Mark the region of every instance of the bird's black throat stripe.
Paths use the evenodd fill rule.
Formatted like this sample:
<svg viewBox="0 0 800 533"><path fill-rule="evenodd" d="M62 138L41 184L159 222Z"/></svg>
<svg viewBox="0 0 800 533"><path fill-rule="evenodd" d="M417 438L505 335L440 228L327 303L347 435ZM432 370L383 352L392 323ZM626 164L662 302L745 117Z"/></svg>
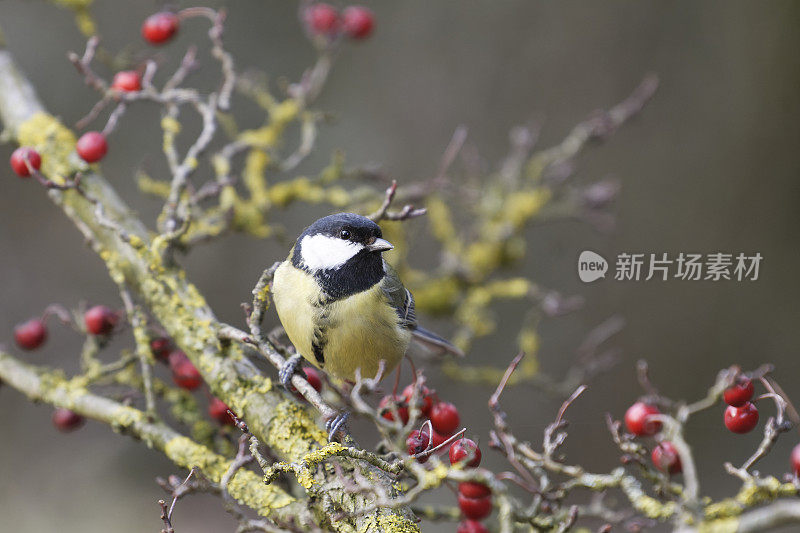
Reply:
<svg viewBox="0 0 800 533"><path fill-rule="evenodd" d="M292 265L313 275L325 294L327 303L347 297L367 290L382 280L385 275L381 253L362 250L338 268L333 269L311 270L303 264L297 249L292 256Z"/></svg>

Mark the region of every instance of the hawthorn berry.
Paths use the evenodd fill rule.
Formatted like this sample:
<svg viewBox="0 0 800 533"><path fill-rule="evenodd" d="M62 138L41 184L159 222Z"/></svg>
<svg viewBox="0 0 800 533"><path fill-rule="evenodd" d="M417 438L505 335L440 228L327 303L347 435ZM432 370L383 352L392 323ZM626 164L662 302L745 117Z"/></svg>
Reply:
<svg viewBox="0 0 800 533"><path fill-rule="evenodd" d="M663 472L671 474L675 474L682 471L682 466L678 451L672 443L668 441L663 441L654 448L651 454L651 459L655 467Z"/></svg>
<svg viewBox="0 0 800 533"><path fill-rule="evenodd" d="M57 408L53 413L52 418L52 422L57 429L62 432L69 432L78 429L85 421L84 417L66 408Z"/></svg>
<svg viewBox="0 0 800 533"><path fill-rule="evenodd" d="M425 416L430 416L431 410L434 404L434 399L432 391L422 384L417 393L418 406L421 413ZM410 384L403 390L402 395L406 402L406 403L410 404L412 400L415 387L413 383Z"/></svg>
<svg viewBox="0 0 800 533"><path fill-rule="evenodd" d="M439 433L434 429L431 435L432 442L431 447L436 448L443 444L450 436L444 436ZM443 450L437 451L437 454L441 454L446 450L442 449Z"/></svg>
<svg viewBox="0 0 800 533"><path fill-rule="evenodd" d="M489 531L480 521L467 519L460 522L457 529L457 533L489 533Z"/></svg>
<svg viewBox="0 0 800 533"><path fill-rule="evenodd" d="M301 369L308 383L318 392L320 392L322 387L322 381L319 373L314 367L305 367ZM290 384L289 387L291 391L299 400L304 401L304 397L294 386Z"/></svg>
<svg viewBox="0 0 800 533"><path fill-rule="evenodd" d="M740 434L748 433L757 426L759 418L759 414L755 405L751 402L747 402L739 407L727 406L724 416L724 422L726 427L732 432Z"/></svg>
<svg viewBox="0 0 800 533"><path fill-rule="evenodd" d="M171 370L174 383L180 387L190 391L196 389L201 386L203 382L202 375L188 358L184 352L179 350L176 350L169 354L169 365Z"/></svg>
<svg viewBox="0 0 800 533"><path fill-rule="evenodd" d="M316 35L334 36L338 31L339 27L339 15L336 9L330 5L325 3L314 3L304 11L305 21L310 32Z"/></svg>
<svg viewBox="0 0 800 533"><path fill-rule="evenodd" d="M753 398L754 390L754 386L752 382L748 377L740 376L735 384L725 390L723 394L724 401L729 405L735 407L740 407Z"/></svg>
<svg viewBox="0 0 800 533"><path fill-rule="evenodd" d="M14 327L14 338L19 347L26 350L32 350L41 346L45 341L47 337L47 331L44 323L41 319L35 318Z"/></svg>
<svg viewBox="0 0 800 533"><path fill-rule="evenodd" d="M144 22L141 29L141 33L144 39L152 44L162 44L170 40L178 30L179 26L179 19L176 14L169 12L158 12L148 17Z"/></svg>
<svg viewBox="0 0 800 533"><path fill-rule="evenodd" d="M223 425L235 425L235 421L228 411L231 408L221 400L213 396L209 402L208 411L209 416L220 424Z"/></svg>
<svg viewBox="0 0 800 533"><path fill-rule="evenodd" d="M87 332L93 335L107 335L112 331L116 324L119 317L116 312L104 305L97 305L87 310L84 314L84 321Z"/></svg>
<svg viewBox="0 0 800 533"><path fill-rule="evenodd" d="M474 482L460 482L458 488L459 494L471 498L481 498L489 496L492 493L489 487L482 483Z"/></svg>
<svg viewBox="0 0 800 533"><path fill-rule="evenodd" d="M394 395L387 395L381 399L378 409L379 412L383 418L390 421L394 421L394 415L391 406L394 405L403 424L407 423L409 419L409 413L408 408L402 396Z"/></svg>
<svg viewBox="0 0 800 533"><path fill-rule="evenodd" d="M460 419L458 409L452 403L446 402L441 402L432 406L430 413L430 421L436 431L444 435L452 435L460 425Z"/></svg>
<svg viewBox="0 0 800 533"><path fill-rule="evenodd" d="M307 382L318 392L320 392L322 388L322 381L321 376L318 370L312 367L307 367L302 369L306 377Z"/></svg>
<svg viewBox="0 0 800 533"><path fill-rule="evenodd" d="M113 79L111 86L112 89L122 92L133 92L141 90L141 78L138 72L131 70L121 71L116 73Z"/></svg>
<svg viewBox="0 0 800 533"><path fill-rule="evenodd" d="M466 467L475 467L479 466L481 459L481 452L479 446L472 440L465 437L454 442L451 446L449 452L449 457L451 465L464 461Z"/></svg>
<svg viewBox="0 0 800 533"><path fill-rule="evenodd" d="M491 497L475 498L470 498L460 494L458 496L458 505L465 517L474 520L482 520L491 514L492 508L492 502Z"/></svg>
<svg viewBox="0 0 800 533"><path fill-rule="evenodd" d="M82 135L78 140L76 146L76 150L79 156L85 161L89 163L93 163L102 159L106 154L108 150L108 146L106 138L102 133L95 131L91 131Z"/></svg>
<svg viewBox="0 0 800 533"><path fill-rule="evenodd" d="M27 163L29 163L31 168L38 170L41 166L41 156L37 151L29 147L18 147L12 154L10 158L10 164L15 173L21 177L28 177L32 174Z"/></svg>
<svg viewBox="0 0 800 533"><path fill-rule="evenodd" d="M374 24L374 16L371 10L362 6L349 6L342 11L342 25L343 31L349 38L361 40L367 37L371 34Z"/></svg>
<svg viewBox="0 0 800 533"><path fill-rule="evenodd" d="M406 439L407 451L408 455L416 455L421 453L428 449L432 444L432 440L428 433L420 430L413 430ZM418 462L423 463L427 461L429 456L417 458Z"/></svg>
<svg viewBox="0 0 800 533"><path fill-rule="evenodd" d="M653 415L661 414L657 407L641 402L636 402L625 412L625 421L628 431L637 436L650 436L660 431L662 425L660 421L652 420Z"/></svg>
<svg viewBox="0 0 800 533"><path fill-rule="evenodd" d="M172 350L172 344L171 340L165 337L159 337L150 340L150 347L151 351L156 360L166 363L169 355Z"/></svg>
<svg viewBox="0 0 800 533"><path fill-rule="evenodd" d="M800 477L800 444L798 444L792 450L790 458L793 472Z"/></svg>

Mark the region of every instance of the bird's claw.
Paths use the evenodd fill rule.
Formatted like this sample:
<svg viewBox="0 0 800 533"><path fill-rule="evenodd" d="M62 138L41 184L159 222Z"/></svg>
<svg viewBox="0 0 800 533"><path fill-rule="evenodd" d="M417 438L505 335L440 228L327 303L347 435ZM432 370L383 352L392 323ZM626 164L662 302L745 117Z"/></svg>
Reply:
<svg viewBox="0 0 800 533"><path fill-rule="evenodd" d="M326 423L326 429L328 432L328 442L334 442L338 433L342 432L344 437L349 434L346 424L350 414L349 412L345 411L327 420Z"/></svg>
<svg viewBox="0 0 800 533"><path fill-rule="evenodd" d="M279 371L279 382L285 389L291 390L291 387L290 383L292 378L297 371L302 358L301 354L295 354L285 361L285 362Z"/></svg>

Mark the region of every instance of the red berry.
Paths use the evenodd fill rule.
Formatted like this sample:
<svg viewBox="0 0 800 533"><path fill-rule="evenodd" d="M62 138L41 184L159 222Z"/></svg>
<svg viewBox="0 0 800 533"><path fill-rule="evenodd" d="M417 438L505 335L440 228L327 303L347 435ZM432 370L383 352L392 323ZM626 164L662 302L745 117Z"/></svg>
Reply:
<svg viewBox="0 0 800 533"><path fill-rule="evenodd" d="M449 437L442 435L434 430L431 435L432 443L430 447L435 448L439 446L445 442ZM440 456L447 448L435 452Z"/></svg>
<svg viewBox="0 0 800 533"><path fill-rule="evenodd" d="M387 420L394 421L394 415L391 408L391 404L395 406L402 423L405 424L409 421L409 413L408 408L402 396L392 395L390 396L386 396L380 401L378 410L382 417Z"/></svg>
<svg viewBox="0 0 800 533"><path fill-rule="evenodd" d="M476 498L469 498L459 493L458 498L458 505L464 515L468 518L474 520L482 520L491 514L492 508L492 501L490 497Z"/></svg>
<svg viewBox="0 0 800 533"><path fill-rule="evenodd" d="M655 406L649 405L643 402L635 402L627 411L625 415L625 422L629 432L637 436L650 436L660 431L662 425L660 421L652 420L652 415L659 415L660 411Z"/></svg>
<svg viewBox="0 0 800 533"><path fill-rule="evenodd" d="M433 406L430 412L430 420L435 430L444 435L452 435L458 428L460 424L460 419L457 407L450 402L440 402Z"/></svg>
<svg viewBox="0 0 800 533"><path fill-rule="evenodd" d="M230 409L227 404L214 396L210 401L208 408L208 415L222 425L235 425L235 421L228 411Z"/></svg>
<svg viewBox="0 0 800 533"><path fill-rule="evenodd" d="M115 74L111 86L112 89L122 92L133 92L141 90L141 79L139 73L135 71L129 70L127 71L121 71Z"/></svg>
<svg viewBox="0 0 800 533"><path fill-rule="evenodd" d="M302 369L306 377L307 382L318 392L320 392L322 388L322 381L321 376L318 370L312 367L307 367Z"/></svg>
<svg viewBox="0 0 800 533"><path fill-rule="evenodd" d="M798 444L792 450L790 458L793 471L796 475L800 476L800 444Z"/></svg>
<svg viewBox="0 0 800 533"><path fill-rule="evenodd" d="M318 392L320 392L322 387L322 381L319 373L314 367L303 367L301 370L305 376L308 383ZM292 385L290 383L289 387L292 393L300 400L305 400L304 396Z"/></svg>
<svg viewBox="0 0 800 533"><path fill-rule="evenodd" d="M101 133L96 131L91 131L82 135L78 140L76 146L76 150L79 156L88 163L93 163L102 159L107 154L108 146L105 136Z"/></svg>
<svg viewBox="0 0 800 533"><path fill-rule="evenodd" d="M726 427L732 432L742 434L747 433L756 427L759 419L759 414L755 405L750 402L747 402L740 407L727 406L724 416L724 422Z"/></svg>
<svg viewBox="0 0 800 533"><path fill-rule="evenodd" d="M150 340L150 348L153 355L159 362L167 362L169 354L172 350L172 342L167 337L159 337Z"/></svg>
<svg viewBox="0 0 800 533"><path fill-rule="evenodd" d="M114 311L107 307L102 305L97 305L86 311L84 315L84 319L86 330L93 335L105 335L111 332L115 326L119 317Z"/></svg>
<svg viewBox="0 0 800 533"><path fill-rule="evenodd" d="M40 169L41 165L41 155L35 150L28 147L18 147L12 154L10 160L10 164L15 173L21 177L29 177L31 174L27 163L30 163L30 167L36 170Z"/></svg>
<svg viewBox="0 0 800 533"><path fill-rule="evenodd" d="M408 455L416 455L421 453L428 449L432 444L432 440L428 434L428 433L418 430L413 430L406 439L407 451ZM423 463L428 460L429 456L424 456L426 457L417 458L418 462Z"/></svg>
<svg viewBox="0 0 800 533"><path fill-rule="evenodd" d="M44 322L39 319L32 319L14 327L14 337L17 344L22 348L26 350L32 350L37 348L43 344L47 337L47 331Z"/></svg>
<svg viewBox="0 0 800 533"><path fill-rule="evenodd" d="M174 383L180 387L189 390L194 390L201 386L203 382L201 374L189 359L184 352L177 350L169 354L169 363Z"/></svg>
<svg viewBox="0 0 800 533"><path fill-rule="evenodd" d="M754 392L754 386L751 380L744 376L740 376L735 384L725 390L723 396L725 403L731 406L740 407L750 400L753 396Z"/></svg>
<svg viewBox="0 0 800 533"><path fill-rule="evenodd" d="M430 416L431 410L434 404L433 392L426 386L422 385L417 393L417 405L424 416ZM410 404L414 393L414 383L410 384L403 390L402 395L406 402Z"/></svg>
<svg viewBox="0 0 800 533"><path fill-rule="evenodd" d="M305 11L305 21L310 31L316 35L324 35L333 36L338 32L339 24L339 16L337 10L328 4L324 3L317 3L308 7Z"/></svg>
<svg viewBox="0 0 800 533"><path fill-rule="evenodd" d="M678 452L674 445L668 441L663 441L654 448L651 454L652 461L655 467L664 472L675 474L681 472L682 466Z"/></svg>
<svg viewBox="0 0 800 533"><path fill-rule="evenodd" d="M169 12L159 12L148 17L144 22L141 29L141 33L144 39L152 44L162 44L170 40L178 30L179 26L179 20L176 14Z"/></svg>
<svg viewBox="0 0 800 533"><path fill-rule="evenodd" d="M59 431L64 432L69 432L79 428L85 421L84 417L68 409L62 408L57 408L53 413L52 418L52 422Z"/></svg>
<svg viewBox="0 0 800 533"><path fill-rule="evenodd" d="M465 460L466 462L465 466L470 467L476 467L480 464L481 458L481 452L479 447L473 440L466 438L462 438L453 443L450 448L449 457L451 465L454 465Z"/></svg>
<svg viewBox="0 0 800 533"><path fill-rule="evenodd" d="M459 523L456 533L489 533L489 530L481 522L474 520L464 520Z"/></svg>
<svg viewBox="0 0 800 533"><path fill-rule="evenodd" d="M458 487L459 494L469 498L481 498L491 495L491 490L486 485L476 482L461 482Z"/></svg>
<svg viewBox="0 0 800 533"><path fill-rule="evenodd" d="M353 39L362 39L367 37L371 34L374 24L374 16L371 10L362 6L349 6L342 11L342 24L344 33L349 37Z"/></svg>

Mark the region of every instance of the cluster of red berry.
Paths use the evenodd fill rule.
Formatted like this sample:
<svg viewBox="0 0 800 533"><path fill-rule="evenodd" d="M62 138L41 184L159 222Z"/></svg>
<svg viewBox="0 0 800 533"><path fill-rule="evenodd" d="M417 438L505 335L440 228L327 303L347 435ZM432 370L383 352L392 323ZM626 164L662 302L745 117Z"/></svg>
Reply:
<svg viewBox="0 0 800 533"><path fill-rule="evenodd" d="M155 337L150 342L151 352L156 360L168 366L172 375L173 382L179 387L189 391L197 390L203 383L203 378L199 371L184 352L174 346L170 339L163 337ZM208 413L210 418L216 421L221 425L235 425L235 421L229 412L229 406L219 399L213 396L209 398Z"/></svg>
<svg viewBox="0 0 800 533"><path fill-rule="evenodd" d="M394 421L396 415L403 424L408 424L411 408L418 409L420 414L429 420L430 424L424 424L421 429L411 431L406 440L407 453L415 457L418 462L424 463L428 460L431 450L440 446L453 436L460 426L460 417L457 407L449 402L439 401L435 393L425 386L412 383L405 388L400 395L391 395L383 397L379 404L379 414L387 420ZM459 484L458 493L458 504L465 518L458 527L458 533L483 533L488 531L480 521L489 516L492 510L491 490L481 483L464 482ZM481 450L473 440L466 438L461 438L452 443L449 450L449 458L451 465L459 464L467 469L479 466L481 459Z"/></svg>
<svg viewBox="0 0 800 533"><path fill-rule="evenodd" d="M751 380L745 376L740 375L734 384L726 389L723 394L723 398L727 406L724 416L724 423L727 429L732 432L741 434L749 432L755 428L758 423L759 417L758 408L751 402L754 392L754 386ZM656 406L641 401L633 404L627 411L625 415L625 421L628 431L636 436L653 436L661 430L662 424L657 418L661 413ZM673 443L666 441L661 441L653 450L651 456L653 463L659 470L672 474L681 472L682 467L679 455ZM800 448L797 453L800 460Z"/></svg>
<svg viewBox="0 0 800 533"><path fill-rule="evenodd" d="M86 333L96 336L105 336L111 333L119 319L119 313L103 305L98 305L90 308L83 315ZM19 347L25 350L33 350L39 348L47 338L47 330L44 318L34 318L15 326L14 331L15 341Z"/></svg>
<svg viewBox="0 0 800 533"><path fill-rule="evenodd" d="M108 151L108 146L106 138L103 133L95 131L91 131L84 134L78 139L75 149L78 155L85 161L89 163L94 163L102 159ZM23 178L30 177L34 171L38 171L41 167L42 161L41 156L34 148L28 147L19 147L12 154L10 160L10 165L13 171L19 176Z"/></svg>
<svg viewBox="0 0 800 533"><path fill-rule="evenodd" d="M638 437L655 435L662 429L662 423L654 417L662 414L656 406L639 401L635 403L626 411L624 419L628 431ZM666 473L673 474L680 473L682 469L679 453L672 442L664 440L658 443L651 453L651 459L655 467Z"/></svg>
<svg viewBox="0 0 800 533"><path fill-rule="evenodd" d="M324 3L316 3L306 8L304 14L305 22L310 32L314 35L333 38L342 34L352 39L359 40L368 37L372 32L374 25L374 16L371 10L362 6L348 6L340 13L331 5Z"/></svg>
<svg viewBox="0 0 800 533"><path fill-rule="evenodd" d="M178 30L180 20L176 14L168 12L160 12L148 17L143 24L141 30L143 38L150 43L156 45L162 44L170 40ZM93 163L100 161L106 154L108 150L108 143L105 135L97 131L89 131L82 135L78 140L75 148L78 155L86 162ZM32 170L39 171L42 162L40 154L34 149L30 147L20 147L12 153L10 164L15 173L21 177L31 177ZM118 92L136 92L142 89L140 72L132 70L124 70L116 73L112 81L111 89Z"/></svg>
<svg viewBox="0 0 800 533"><path fill-rule="evenodd" d="M744 376L739 376L736 383L724 391L723 396L724 401L728 406L725 411L724 416L724 425L732 432L741 434L747 433L754 429L758 423L759 419L759 411L751 401L754 394L754 386L751 380Z"/></svg>
<svg viewBox="0 0 800 533"><path fill-rule="evenodd" d="M119 319L119 314L106 306L98 305L87 310L83 316L85 330L89 334L95 336L108 336L114 329ZM33 350L42 346L46 340L48 335L45 318L34 318L18 325L14 329L14 338L17 345L24 350ZM84 423L84 417L66 408L58 408L53 412L52 421L56 428L65 433L76 429Z"/></svg>

